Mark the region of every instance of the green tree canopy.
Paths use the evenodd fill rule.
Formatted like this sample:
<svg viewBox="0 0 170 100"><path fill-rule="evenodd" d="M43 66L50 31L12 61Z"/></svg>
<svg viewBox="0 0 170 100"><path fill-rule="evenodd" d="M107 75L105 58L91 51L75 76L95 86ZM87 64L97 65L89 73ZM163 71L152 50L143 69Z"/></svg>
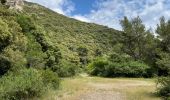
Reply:
<svg viewBox="0 0 170 100"><path fill-rule="evenodd" d="M10 44L11 40L11 36L12 36L10 32L9 31L8 25L0 18L0 51L2 51L6 46Z"/></svg>

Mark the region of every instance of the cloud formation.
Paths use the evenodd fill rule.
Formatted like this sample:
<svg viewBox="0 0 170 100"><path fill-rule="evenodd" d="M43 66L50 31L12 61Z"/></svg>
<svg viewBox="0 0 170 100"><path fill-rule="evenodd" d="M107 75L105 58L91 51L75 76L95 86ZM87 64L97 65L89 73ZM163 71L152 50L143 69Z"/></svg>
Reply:
<svg viewBox="0 0 170 100"><path fill-rule="evenodd" d="M165 16L167 19L170 18L170 0L98 0L98 1L96 6L97 10L92 10L90 14L87 15L83 15L85 16L90 20L95 23L96 23L109 26L117 29L121 29L119 22L124 16L127 16L129 18L133 18L137 16L140 16L142 19L147 28L151 28L150 27L154 29L156 24L158 23L159 19L161 16Z"/></svg>

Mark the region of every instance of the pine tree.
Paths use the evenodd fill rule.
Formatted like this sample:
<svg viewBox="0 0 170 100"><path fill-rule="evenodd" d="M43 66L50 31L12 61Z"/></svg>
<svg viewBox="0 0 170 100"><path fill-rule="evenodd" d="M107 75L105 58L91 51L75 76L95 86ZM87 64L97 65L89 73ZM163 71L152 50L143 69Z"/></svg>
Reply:
<svg viewBox="0 0 170 100"><path fill-rule="evenodd" d="M135 18L130 21L129 21L127 17L123 17L125 18L120 22L124 32L123 35L124 36L123 39L124 37L123 41L124 46L123 48L125 52L126 53L133 57L136 60L142 59L142 51L143 53L142 49L144 48L143 45L145 39L146 33L145 27L142 23L142 20L138 17Z"/></svg>

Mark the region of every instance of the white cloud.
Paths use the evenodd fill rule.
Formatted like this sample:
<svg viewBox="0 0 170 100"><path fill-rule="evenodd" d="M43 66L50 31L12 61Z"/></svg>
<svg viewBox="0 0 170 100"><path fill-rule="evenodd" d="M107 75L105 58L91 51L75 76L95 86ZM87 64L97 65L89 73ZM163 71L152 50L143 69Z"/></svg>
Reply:
<svg viewBox="0 0 170 100"><path fill-rule="evenodd" d="M170 0L97 0L94 9L93 8L89 14L82 15L80 14L76 15L72 15L72 12L75 10L74 5L71 1L72 0L26 0L28 1L35 2L45 6L61 14L63 14L76 19L86 22L91 22L99 24L104 25L117 29L121 30L121 25L120 27L119 21L125 16L127 16L129 18L133 18L137 16L140 16L142 19L147 28L151 28L150 27L154 29L159 20L159 19L161 16L165 16L166 19L170 18Z"/></svg>
<svg viewBox="0 0 170 100"><path fill-rule="evenodd" d="M46 7L52 9L52 10L64 15L70 15L73 10L74 12L74 4L69 0L25 0L27 1L37 3Z"/></svg>
<svg viewBox="0 0 170 100"><path fill-rule="evenodd" d="M167 17L165 18L170 18L170 0L98 0L96 7L97 10L92 10L90 14L86 15L85 15L87 19L91 20L92 22L104 25L115 28L120 30L121 28L119 21L125 16L127 16L129 18L133 18L137 16L140 16L142 19L147 28L151 28L149 27L155 28L155 26L158 22L160 17L163 16Z"/></svg>

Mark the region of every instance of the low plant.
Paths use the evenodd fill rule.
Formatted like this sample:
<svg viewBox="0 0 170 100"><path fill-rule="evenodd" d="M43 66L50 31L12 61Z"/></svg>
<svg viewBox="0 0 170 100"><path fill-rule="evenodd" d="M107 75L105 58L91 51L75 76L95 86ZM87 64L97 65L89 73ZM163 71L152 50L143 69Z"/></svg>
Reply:
<svg viewBox="0 0 170 100"><path fill-rule="evenodd" d="M38 97L44 94L47 90L48 89L52 87L58 88L59 84L59 80L56 74L50 71L39 71L35 69L24 69L19 72L20 73L14 74L15 73L10 73L5 76L3 76L0 80L0 98L3 100L20 100L27 99L31 98Z"/></svg>
<svg viewBox="0 0 170 100"><path fill-rule="evenodd" d="M125 55L112 55L111 57L105 58L98 58L94 61L89 64L87 68L89 73L89 74L97 76L110 77L143 77L147 75L147 70L149 67L145 64L141 62L137 61L133 61L135 60L129 58L129 56Z"/></svg>
<svg viewBox="0 0 170 100"><path fill-rule="evenodd" d="M158 94L168 100L170 100L170 77L162 77L158 79L157 84L157 88Z"/></svg>

